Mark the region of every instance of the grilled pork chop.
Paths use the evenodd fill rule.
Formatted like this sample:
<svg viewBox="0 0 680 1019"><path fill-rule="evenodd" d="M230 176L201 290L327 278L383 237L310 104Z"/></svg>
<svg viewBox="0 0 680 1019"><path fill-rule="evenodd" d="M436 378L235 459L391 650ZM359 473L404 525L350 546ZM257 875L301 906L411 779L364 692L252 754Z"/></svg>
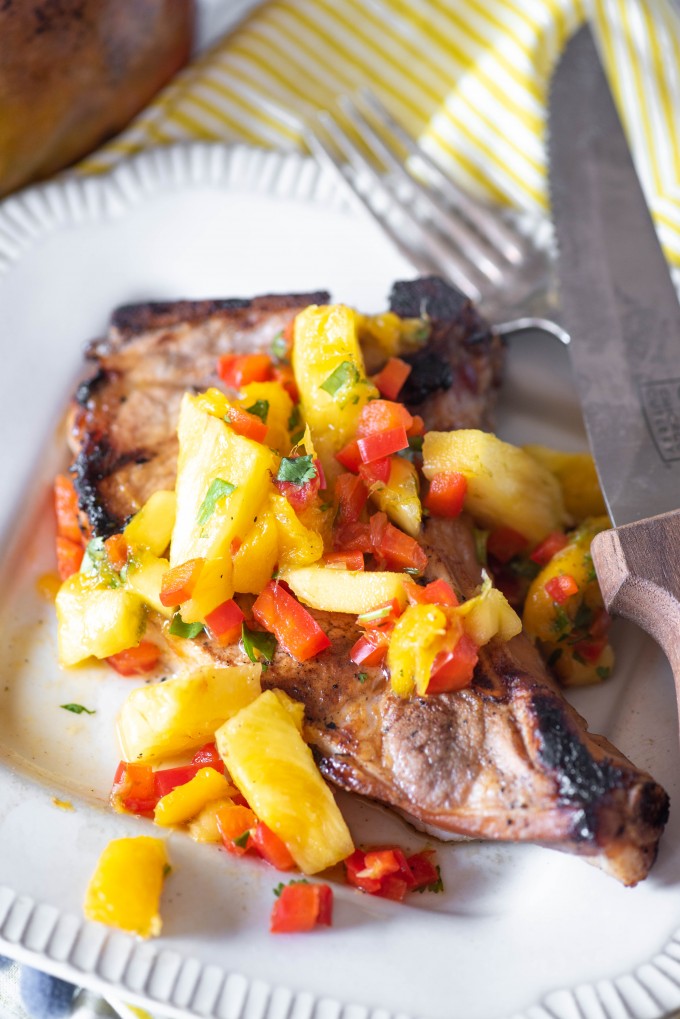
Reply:
<svg viewBox="0 0 680 1019"><path fill-rule="evenodd" d="M494 638L481 652L471 687L458 692L403 700L394 695L381 668L363 669L361 677L348 656L358 634L352 616L310 610L333 642L327 651L301 665L280 650L263 677L263 686L280 688L305 705L306 733L323 773L340 787L385 802L419 823L465 837L536 842L584 856L627 885L634 885L649 872L668 813L668 797L662 788L601 737L589 734L583 719L565 701L532 644L522 634L506 644ZM108 338L89 349L97 371L77 392L73 420L74 474L81 507L98 536L115 533L155 489L174 486L176 451L175 427L182 392L217 384L216 357L227 352L264 349L302 306L328 301L324 293L251 300L140 305L116 311ZM432 327L428 345L409 357L413 368L401 395L411 410L424 416L428 428L486 427L500 377L503 346L467 300L442 281L432 278L394 285L390 308L403 317L427 317ZM446 578L468 598L481 583L471 521L463 516L457 520L429 519L421 539L429 559L426 579ZM166 635L166 666L178 660L244 662L241 647L217 648L204 634L192 642Z"/></svg>

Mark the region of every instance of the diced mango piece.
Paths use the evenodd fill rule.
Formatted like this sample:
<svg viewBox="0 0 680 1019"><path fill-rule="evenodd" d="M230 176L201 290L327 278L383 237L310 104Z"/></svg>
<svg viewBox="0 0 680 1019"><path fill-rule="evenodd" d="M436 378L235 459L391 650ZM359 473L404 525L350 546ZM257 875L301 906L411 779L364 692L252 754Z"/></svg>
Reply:
<svg viewBox="0 0 680 1019"><path fill-rule="evenodd" d="M392 689L400 696L407 697L416 689L421 694L427 689L434 661L438 654L445 646L447 631L451 629L451 622L443 608L432 604L416 604L407 607L396 623L391 637L387 655L387 665L389 669ZM462 624L457 624L458 634L462 631ZM456 637L448 642L453 646Z"/></svg>
<svg viewBox="0 0 680 1019"><path fill-rule="evenodd" d="M154 822L160 826L167 827L183 823L193 818L210 802L227 797L231 786L225 776L210 766L201 769L188 782L176 787L159 800L154 811Z"/></svg>
<svg viewBox="0 0 680 1019"><path fill-rule="evenodd" d="M284 841L303 873L312 874L338 863L353 851L352 839L331 792L322 777L291 713L281 702L287 696L280 692L268 691L222 726L216 733L217 746L234 781L258 817Z"/></svg>
<svg viewBox="0 0 680 1019"><path fill-rule="evenodd" d="M336 570L320 566L286 569L280 574L300 601L309 606L321 610L361 614L396 599L402 607L406 602L404 583L405 575L391 572L373 572Z"/></svg>
<svg viewBox="0 0 680 1019"><path fill-rule="evenodd" d="M207 560L203 565L191 597L181 605L182 620L186 623L204 621L207 615L225 601L231 598L234 592L233 579L233 567L231 558L221 558Z"/></svg>
<svg viewBox="0 0 680 1019"><path fill-rule="evenodd" d="M161 934L161 922L159 907L164 878L169 866L166 848L164 840L146 836L132 838L122 838L110 842L103 851L87 890L84 906L85 916L89 919L147 938Z"/></svg>
<svg viewBox="0 0 680 1019"><path fill-rule="evenodd" d="M127 544L133 548L147 549L153 556L161 556L168 547L175 520L176 500L174 491L158 490L152 494L144 505L132 518L125 528L123 533Z"/></svg>
<svg viewBox="0 0 680 1019"><path fill-rule="evenodd" d="M160 592L163 575L169 570L169 563L167 559L159 557L144 548L138 548L129 562L126 577L126 587L138 595L151 608L170 619L173 609L163 605L160 600Z"/></svg>
<svg viewBox="0 0 680 1019"><path fill-rule="evenodd" d="M122 587L108 587L97 582L96 578L80 573L75 573L62 584L56 596L56 606L58 629L58 651L60 664L64 666L74 665L90 657L105 658L138 644L143 636L146 623L146 612L143 602L137 594Z"/></svg>
<svg viewBox="0 0 680 1019"><path fill-rule="evenodd" d="M288 424L293 410L293 403L289 395L279 382L254 382L243 386L242 395L238 402L240 406L247 410L259 401L266 401L268 405L268 410L265 422L269 428L266 438L266 444L281 455L286 455L291 447Z"/></svg>
<svg viewBox="0 0 680 1019"><path fill-rule="evenodd" d="M279 553L279 531L275 515L271 509L262 509L255 522L233 558L233 584L235 592L244 593L259 594L271 578L277 564Z"/></svg>
<svg viewBox="0 0 680 1019"><path fill-rule="evenodd" d="M303 524L286 498L279 494L271 494L268 505L276 518L278 533L279 555L279 569L308 565L319 560L323 554L324 549L322 536Z"/></svg>
<svg viewBox="0 0 680 1019"><path fill-rule="evenodd" d="M418 473L414 465L404 458L394 456L391 461L390 472L387 484L382 486L378 484L371 488L371 498L388 517L410 536L417 538L420 532L422 516L422 509L419 493Z"/></svg>
<svg viewBox="0 0 680 1019"><path fill-rule="evenodd" d="M188 833L194 841L205 843L220 843L222 839L217 823L217 813L223 807L231 805L232 801L231 797L236 795L238 791L235 787L230 786L230 793L225 797L207 803L193 819L188 824Z"/></svg>
<svg viewBox="0 0 680 1019"><path fill-rule="evenodd" d="M136 688L130 692L120 711L117 727L123 758L130 762L152 761L194 749L211 740L216 729L259 695L261 667L258 663L245 665L217 667L209 666L198 669L186 676Z"/></svg>
<svg viewBox="0 0 680 1019"><path fill-rule="evenodd" d="M292 363L299 391L302 414L309 427L329 485L340 471L334 456L354 435L361 410L368 400L378 396L377 388L366 379L363 358L357 337L355 313L350 308L340 305L326 306L310 306L296 316Z"/></svg>
<svg viewBox="0 0 680 1019"><path fill-rule="evenodd" d="M237 434L224 422L203 409L197 402L200 398L185 394L182 401L178 427L179 447L177 484L177 515L170 548L170 565L174 566L194 558L216 559L231 557L231 541L237 538L242 540L250 529L268 493L272 490L271 477L278 470L278 457L265 446ZM233 490L226 491L225 486L233 486Z"/></svg>
<svg viewBox="0 0 680 1019"><path fill-rule="evenodd" d="M527 445L522 448L531 456L550 470L557 479L561 487L565 506L569 516L579 523L590 517L606 516L607 512L606 505L601 491L593 457L587 452L563 452L539 445Z"/></svg>
<svg viewBox="0 0 680 1019"><path fill-rule="evenodd" d="M590 552L593 536L610 526L608 517L599 517L583 523L573 535L568 545L554 555L532 582L526 597L523 615L523 623L527 635L539 644L562 684L570 686L598 683L609 675L614 663L613 650L602 636L589 634L590 628L602 613L604 607ZM556 602L545 585L561 576L572 578L579 589L562 604Z"/></svg>
<svg viewBox="0 0 680 1019"><path fill-rule="evenodd" d="M561 529L567 519L559 484L551 472L522 449L505 442L491 434L472 429L461 429L454 432L426 432L423 447L423 472L428 479L441 472L459 472L467 478L466 508L481 525L492 529L506 525L524 536L535 546L552 531Z"/></svg>

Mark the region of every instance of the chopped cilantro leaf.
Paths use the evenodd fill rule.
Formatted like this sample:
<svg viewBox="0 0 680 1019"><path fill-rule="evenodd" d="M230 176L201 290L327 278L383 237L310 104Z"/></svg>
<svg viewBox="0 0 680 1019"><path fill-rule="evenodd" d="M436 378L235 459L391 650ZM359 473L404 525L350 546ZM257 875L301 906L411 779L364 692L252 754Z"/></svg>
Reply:
<svg viewBox="0 0 680 1019"><path fill-rule="evenodd" d="M199 622L189 623L183 621L179 612L176 612L173 617L169 628L169 632L174 635L190 639L197 637L204 629L204 624Z"/></svg>
<svg viewBox="0 0 680 1019"><path fill-rule="evenodd" d="M280 897L281 894L285 886L285 882L280 882L273 890L273 892L276 897Z"/></svg>
<svg viewBox="0 0 680 1019"><path fill-rule="evenodd" d="M319 387L336 399L341 391L355 384L359 381L360 377L359 371L352 361L347 360L340 363L327 379Z"/></svg>
<svg viewBox="0 0 680 1019"><path fill-rule="evenodd" d="M291 436L291 442L293 446L297 446L301 442L303 438L305 433L305 429L301 429Z"/></svg>
<svg viewBox="0 0 680 1019"><path fill-rule="evenodd" d="M487 566L487 542L489 531L480 529L474 528L474 536L476 556L477 562L482 566Z"/></svg>
<svg viewBox="0 0 680 1019"><path fill-rule="evenodd" d="M203 526L213 514L219 500L233 493L237 486L229 482L219 478L215 478L211 483L201 504L198 511L197 521L199 526Z"/></svg>
<svg viewBox="0 0 680 1019"><path fill-rule="evenodd" d="M285 362L288 358L288 346L281 329L274 337L270 346L270 352L273 359L278 362Z"/></svg>
<svg viewBox="0 0 680 1019"><path fill-rule="evenodd" d="M547 664L550 668L554 666L561 656L563 652L563 648L555 648L547 659Z"/></svg>
<svg viewBox="0 0 680 1019"><path fill-rule="evenodd" d="M233 839L233 843L240 848L246 848L250 835L250 830L246 829L241 835Z"/></svg>
<svg viewBox="0 0 680 1019"><path fill-rule="evenodd" d="M597 581L597 575L593 563L592 556L588 551L584 556L584 564L588 569L586 580L587 583L591 583Z"/></svg>
<svg viewBox="0 0 680 1019"><path fill-rule="evenodd" d="M314 479L317 475L317 469L312 455L302 455L304 456L288 457L282 458L278 472L276 476L276 481L288 482L299 485L303 484Z"/></svg>
<svg viewBox="0 0 680 1019"><path fill-rule="evenodd" d="M609 678L611 673L611 669L607 667L603 666L599 666L596 668L596 672L599 678L603 680Z"/></svg>
<svg viewBox="0 0 680 1019"><path fill-rule="evenodd" d="M357 616L357 623L361 625L368 622L372 622L383 619L389 615L393 609L391 603L372 610L370 610Z"/></svg>
<svg viewBox="0 0 680 1019"><path fill-rule="evenodd" d="M245 408L246 412L258 417L264 423L266 423L269 410L269 400L256 400L254 404L247 408Z"/></svg>
<svg viewBox="0 0 680 1019"><path fill-rule="evenodd" d="M554 603L555 613L554 621L552 625L552 629L565 637L571 626L571 622L568 615L563 608L556 603Z"/></svg>
<svg viewBox="0 0 680 1019"><path fill-rule="evenodd" d="M80 704L74 703L61 704L60 707L66 710L76 714L80 714L85 713L89 715L93 715L97 712L95 710L91 710L87 708Z"/></svg>
<svg viewBox="0 0 680 1019"><path fill-rule="evenodd" d="M276 638L269 632L252 630L243 622L242 627L242 643L245 652L252 662L262 664L264 671L271 664L277 645Z"/></svg>
<svg viewBox="0 0 680 1019"><path fill-rule="evenodd" d="M524 557L520 556L514 556L508 564L509 568L515 575L529 579L534 579L540 571L539 565Z"/></svg>
<svg viewBox="0 0 680 1019"><path fill-rule="evenodd" d="M287 883L281 882L273 889L273 892L276 897L280 897L283 889L289 885L304 884L309 884L308 880L304 878L299 879L294 879Z"/></svg>
<svg viewBox="0 0 680 1019"><path fill-rule="evenodd" d="M360 672L357 674L357 678L360 683L364 683L367 678L368 674L365 672Z"/></svg>
<svg viewBox="0 0 680 1019"><path fill-rule="evenodd" d="M593 621L594 617L594 612L585 602L581 602L576 612L574 619L574 629L587 629Z"/></svg>
<svg viewBox="0 0 680 1019"><path fill-rule="evenodd" d="M170 864L166 863L163 868L163 870L162 874L163 878L167 877L171 872L172 874L172 868Z"/></svg>

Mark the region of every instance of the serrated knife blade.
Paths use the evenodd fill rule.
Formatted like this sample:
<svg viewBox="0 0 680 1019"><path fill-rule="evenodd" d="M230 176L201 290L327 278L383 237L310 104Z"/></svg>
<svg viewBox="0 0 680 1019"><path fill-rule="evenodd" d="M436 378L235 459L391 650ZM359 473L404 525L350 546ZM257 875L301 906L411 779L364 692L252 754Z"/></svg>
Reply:
<svg viewBox="0 0 680 1019"><path fill-rule="evenodd" d="M597 536L591 551L607 608L638 623L658 640L671 662L680 701L680 398L680 307L592 36L586 26L570 40L554 74L549 101L549 149L551 205L558 251L558 278L563 320L571 338L569 350L589 439L612 520L618 526Z"/></svg>

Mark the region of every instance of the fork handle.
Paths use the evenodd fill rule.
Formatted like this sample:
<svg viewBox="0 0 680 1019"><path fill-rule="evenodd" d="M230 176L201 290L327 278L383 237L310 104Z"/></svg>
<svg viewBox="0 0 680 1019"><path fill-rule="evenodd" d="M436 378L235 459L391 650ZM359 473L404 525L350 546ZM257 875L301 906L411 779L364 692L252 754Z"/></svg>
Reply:
<svg viewBox="0 0 680 1019"><path fill-rule="evenodd" d="M593 540L591 550L605 604L607 609L636 623L649 633L663 649L671 665L673 672L678 700L680 705L680 509L600 533Z"/></svg>

